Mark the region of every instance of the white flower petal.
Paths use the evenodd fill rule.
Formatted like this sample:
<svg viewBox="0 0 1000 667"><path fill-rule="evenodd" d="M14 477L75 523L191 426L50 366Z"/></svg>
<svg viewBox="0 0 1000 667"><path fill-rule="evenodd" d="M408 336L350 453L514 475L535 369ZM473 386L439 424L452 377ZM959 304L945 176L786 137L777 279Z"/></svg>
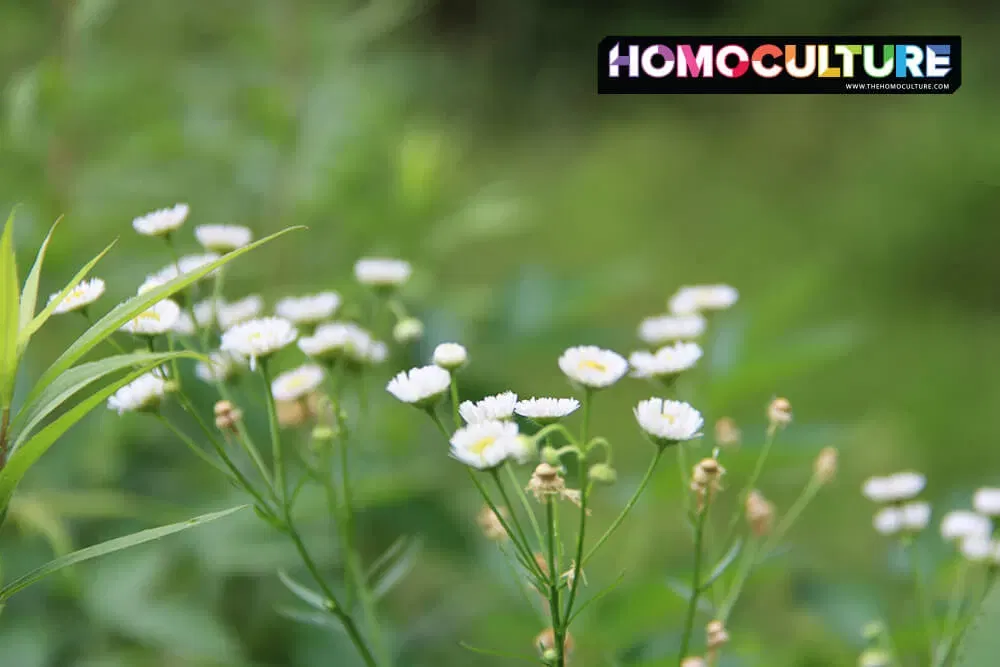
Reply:
<svg viewBox="0 0 1000 667"><path fill-rule="evenodd" d="M628 370L628 362L620 354L594 346L579 346L567 349L559 359L559 366L563 373L572 380L582 385L592 388L603 388L611 385L618 381Z"/></svg>

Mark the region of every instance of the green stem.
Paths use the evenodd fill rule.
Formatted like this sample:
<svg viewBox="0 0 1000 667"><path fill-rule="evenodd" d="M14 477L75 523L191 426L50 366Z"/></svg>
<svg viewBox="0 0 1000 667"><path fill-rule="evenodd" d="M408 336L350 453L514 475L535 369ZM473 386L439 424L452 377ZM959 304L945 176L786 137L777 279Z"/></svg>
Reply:
<svg viewBox="0 0 1000 667"><path fill-rule="evenodd" d="M532 578L535 585L540 591L545 589L546 580L533 555L527 545L519 541L517 534L511 527L471 468L464 466L471 480L479 492L484 501L497 518L515 548L515 554L521 564Z"/></svg>
<svg viewBox="0 0 1000 667"><path fill-rule="evenodd" d="M987 572L987 577L982 594L976 605L973 605L970 611L960 625L960 627L953 637L948 640L947 644L947 649L944 653L944 657L941 663L944 667L951 667L955 658L955 653L961 645L961 643L973 620L975 618L993 587L1000 572L1000 567L996 566L990 566Z"/></svg>
<svg viewBox="0 0 1000 667"><path fill-rule="evenodd" d="M740 567L729 591L717 609L716 618L725 624L735 604L739 597L746 582L756 563L758 556L761 552L760 543L753 538L748 544L745 552L740 562Z"/></svg>
<svg viewBox="0 0 1000 667"><path fill-rule="evenodd" d="M584 550L588 501L591 484L587 482L581 485L580 518L578 530L575 560L573 566L573 576L563 617L567 622L572 616L573 608L582 579L581 575L582 563L584 556ZM581 456L580 463L582 469L585 461Z"/></svg>
<svg viewBox="0 0 1000 667"><path fill-rule="evenodd" d="M698 601L701 593L701 580L702 546L706 522L710 506L712 494L710 490L705 493L705 504L700 513L696 523L694 543L694 560L692 570L691 595L685 620L678 660L678 664L682 663L687 656L693 630Z"/></svg>
<svg viewBox="0 0 1000 667"><path fill-rule="evenodd" d="M736 506L727 528L726 536L722 544L724 548L731 543L734 538L741 517L744 511L745 504L748 496L754 490L762 472L775 439L776 428L769 427L760 453L756 462L755 467L746 485L740 495L739 501Z"/></svg>
<svg viewBox="0 0 1000 667"><path fill-rule="evenodd" d="M634 493L624 508L608 529L604 533L591 548L583 560L583 566L587 563L618 528L635 505L649 483L658 464L662 456L664 449L658 447L654 456Z"/></svg>
<svg viewBox="0 0 1000 667"><path fill-rule="evenodd" d="M258 364L264 384L264 390L268 414L276 492L278 498L283 506L287 501L287 492L285 476L285 469L283 451L281 443L276 404L273 394L266 359L259 359Z"/></svg>
<svg viewBox="0 0 1000 667"><path fill-rule="evenodd" d="M444 437L446 441L450 441L451 437L440 418L432 407L425 410L428 415L437 427Z"/></svg>
<svg viewBox="0 0 1000 667"><path fill-rule="evenodd" d="M450 390L453 414L453 420L456 429L461 427L461 419L459 409L459 396L457 378L457 371L451 371L451 375Z"/></svg>
<svg viewBox="0 0 1000 667"><path fill-rule="evenodd" d="M762 557L766 557L777 546L824 484L814 475L800 495L786 513L761 550Z"/></svg>
<svg viewBox="0 0 1000 667"><path fill-rule="evenodd" d="M909 538L909 542L906 547L910 557L910 567L913 578L914 588L920 613L922 617L925 637L928 645L928 665L934 661L935 653L935 635L929 597L924 579L919 567L916 557L916 550L914 545L913 538Z"/></svg>
<svg viewBox="0 0 1000 667"><path fill-rule="evenodd" d="M520 502L526 513L533 530L537 542L540 546L545 543L540 526L535 515L533 508L522 486L518 480L512 466L509 462L504 464L509 479L518 497Z"/></svg>
<svg viewBox="0 0 1000 667"><path fill-rule="evenodd" d="M967 578L969 567L969 560L960 557L959 569L952 591L944 627L944 632L947 638L940 644L935 658L934 667L938 667L943 664L944 659L959 630L959 625L962 603L965 596Z"/></svg>
<svg viewBox="0 0 1000 667"><path fill-rule="evenodd" d="M564 667L565 663L564 649L565 643L565 631L560 620L560 597L559 574L561 565L558 561L556 550L556 523L552 497L550 495L546 500L547 551L549 574L549 606L551 618L551 626L554 630L555 648L557 656L555 667Z"/></svg>
<svg viewBox="0 0 1000 667"><path fill-rule="evenodd" d="M511 517L511 521L516 531L518 537L532 555L533 558L533 551L530 543L522 527L513 504L500 477L498 468L492 468L489 472Z"/></svg>

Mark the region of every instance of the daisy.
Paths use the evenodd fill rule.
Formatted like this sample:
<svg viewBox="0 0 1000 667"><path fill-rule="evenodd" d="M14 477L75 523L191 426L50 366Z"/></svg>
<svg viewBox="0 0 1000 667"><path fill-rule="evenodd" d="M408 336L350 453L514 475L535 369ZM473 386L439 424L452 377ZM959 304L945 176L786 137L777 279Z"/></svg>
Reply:
<svg viewBox="0 0 1000 667"><path fill-rule="evenodd" d="M706 311L725 310L735 304L738 299L738 292L733 286L721 285L703 285L682 287L669 301L668 305L671 312L676 315L688 315Z"/></svg>
<svg viewBox="0 0 1000 667"><path fill-rule="evenodd" d="M385 258L365 258L358 261L354 268L355 276L359 283L374 287L396 287L405 283L409 278L412 272L410 264L404 260Z"/></svg>
<svg viewBox="0 0 1000 667"><path fill-rule="evenodd" d="M485 470L495 468L504 462L518 446L518 428L515 423L508 421L486 421L468 425L457 430L451 438L451 455L459 461L476 469Z"/></svg>
<svg viewBox="0 0 1000 667"><path fill-rule="evenodd" d="M319 366L314 364L305 364L295 369L279 374L272 383L272 393L276 401L285 402L296 401L313 392L321 385L324 377L323 369Z"/></svg>
<svg viewBox="0 0 1000 667"><path fill-rule="evenodd" d="M278 301L275 307L275 311L278 316L283 317L297 324L314 324L332 317L342 302L340 295L332 291L328 291L316 294L298 297L287 297Z"/></svg>
<svg viewBox="0 0 1000 667"><path fill-rule="evenodd" d="M455 370L466 364L468 360L468 354L465 347L456 343L440 343L435 349L433 353L432 360L434 364L448 370Z"/></svg>
<svg viewBox="0 0 1000 667"><path fill-rule="evenodd" d="M265 317L244 322L224 332L221 338L220 349L243 358L249 358L251 370L255 370L258 359L264 359L295 341L298 333L292 323L285 319L276 317Z"/></svg>
<svg viewBox="0 0 1000 667"><path fill-rule="evenodd" d="M588 388L595 389L607 387L619 380L628 371L628 362L620 355L612 351L599 348L595 346L578 346L566 350L559 359L558 364L563 373L572 380Z"/></svg>
<svg viewBox="0 0 1000 667"><path fill-rule="evenodd" d="M573 398L551 398L547 397L539 398L533 397L529 399L518 401L514 409L516 414L533 420L542 424L552 423L571 414L579 408L580 404L578 400Z"/></svg>
<svg viewBox="0 0 1000 667"><path fill-rule="evenodd" d="M82 309L97 300L105 291L105 282L99 278L93 278L82 281L73 287L55 307L52 314L60 314ZM58 297L58 293L50 295L49 305Z"/></svg>
<svg viewBox="0 0 1000 667"><path fill-rule="evenodd" d="M980 536L989 537L992 532L992 525L990 519L977 513L965 510L956 510L945 515L941 523L940 530L943 539L950 541L973 536Z"/></svg>
<svg viewBox="0 0 1000 667"><path fill-rule="evenodd" d="M668 445L701 437L701 429L704 422L701 413L688 404L683 402L658 398L651 398L640 402L634 410L634 414L639 425L653 441L662 446Z"/></svg>
<svg viewBox="0 0 1000 667"><path fill-rule="evenodd" d="M702 348L696 343L679 342L674 345L661 348L654 353L643 351L636 352L631 355L629 361L633 369L632 377L645 378L672 378L693 367L702 355Z"/></svg>
<svg viewBox="0 0 1000 667"><path fill-rule="evenodd" d="M188 274L204 267L219 259L220 255L213 253L207 253L198 255L189 255L179 258L177 262L168 265L147 278L147 283L157 286L154 283L158 281L160 285L175 279L184 274ZM219 270L217 269L208 273L205 277L213 275Z"/></svg>
<svg viewBox="0 0 1000 667"><path fill-rule="evenodd" d="M980 488L975 493L973 499L973 505L976 511L982 514L990 516L996 516L1000 515L1000 488Z"/></svg>
<svg viewBox="0 0 1000 667"><path fill-rule="evenodd" d="M197 240L206 250L223 253L229 252L246 246L252 241L253 233L248 227L237 225L216 224L214 225L202 225L195 228L194 233Z"/></svg>
<svg viewBox="0 0 1000 667"><path fill-rule="evenodd" d="M451 380L450 374L440 367L431 365L412 369L398 373L387 385L387 391L401 401L421 407L429 407L448 390Z"/></svg>
<svg viewBox="0 0 1000 667"><path fill-rule="evenodd" d="M695 339L701 337L705 332L707 325L706 319L701 314L691 314L689 315L661 315L644 319L639 325L638 334L640 339L650 345L659 345L670 342Z"/></svg>
<svg viewBox="0 0 1000 667"><path fill-rule="evenodd" d="M299 347L307 355L315 358L332 359L344 354L355 357L356 360L362 360L369 353L374 342L368 332L354 323L344 323L336 322L319 325L312 334L299 340Z"/></svg>
<svg viewBox="0 0 1000 667"><path fill-rule="evenodd" d="M923 475L913 472L902 472L885 477L873 477L865 481L862 490L863 494L871 500L880 503L897 503L914 497L922 491L927 480Z"/></svg>
<svg viewBox="0 0 1000 667"><path fill-rule="evenodd" d="M152 336L166 333L172 330L180 315L180 308L177 303L169 299L163 299L121 326L121 330L134 335Z"/></svg>
<svg viewBox="0 0 1000 667"><path fill-rule="evenodd" d="M107 404L109 409L117 411L119 415L131 411L144 411L153 410L158 407L162 399L170 389L170 384L154 371L140 376L131 382L118 389L108 400Z"/></svg>
<svg viewBox="0 0 1000 667"><path fill-rule="evenodd" d="M224 381L230 377L237 369L239 365L236 360L232 355L221 352L214 352L209 355L209 363L200 361L196 364L195 371L196 376L203 381L210 384Z"/></svg>
<svg viewBox="0 0 1000 667"><path fill-rule="evenodd" d="M217 321L220 330L225 331L236 325L257 317L263 312L264 303L262 298L258 295L251 295L230 303L223 300L206 299L194 305L194 310L199 326L206 327Z"/></svg>
<svg viewBox="0 0 1000 667"><path fill-rule="evenodd" d="M1000 545L985 535L970 535L962 538L960 545L960 550L962 554L967 560L975 562L981 562L989 559L998 560Z"/></svg>
<svg viewBox="0 0 1000 667"><path fill-rule="evenodd" d="M393 337L396 342L401 343L411 342L421 338L424 331L424 324L418 319L409 317L401 320L396 324L393 330Z"/></svg>
<svg viewBox="0 0 1000 667"><path fill-rule="evenodd" d="M500 394L486 397L476 403L469 401L463 401L459 407L460 416L469 424L487 421L508 420L512 418L518 398L514 392L507 391Z"/></svg>
<svg viewBox="0 0 1000 667"><path fill-rule="evenodd" d="M136 232L148 236L165 236L177 229L186 221L189 213L189 205L181 203L169 208L159 209L134 219L132 225Z"/></svg>
<svg viewBox="0 0 1000 667"><path fill-rule="evenodd" d="M188 312L181 311L171 330L174 333L185 336L192 336L196 334L198 328L191 316Z"/></svg>

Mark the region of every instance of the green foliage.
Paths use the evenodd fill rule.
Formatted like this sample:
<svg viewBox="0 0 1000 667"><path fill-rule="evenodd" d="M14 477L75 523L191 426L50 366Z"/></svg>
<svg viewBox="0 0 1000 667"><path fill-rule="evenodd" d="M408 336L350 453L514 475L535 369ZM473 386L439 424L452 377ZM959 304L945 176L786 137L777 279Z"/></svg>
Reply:
<svg viewBox="0 0 1000 667"><path fill-rule="evenodd" d="M0 241L0 335L0 402L3 412L3 430L5 435L17 369L17 346L19 319L18 279L13 242L14 220L12 211L6 223Z"/></svg>
<svg viewBox="0 0 1000 667"><path fill-rule="evenodd" d="M955 649L956 660L951 663L945 663L945 667L979 667L993 663L1000 652L1000 635L997 631L1000 626L1000 589L994 586L985 598L981 609L972 620L964 638Z"/></svg>

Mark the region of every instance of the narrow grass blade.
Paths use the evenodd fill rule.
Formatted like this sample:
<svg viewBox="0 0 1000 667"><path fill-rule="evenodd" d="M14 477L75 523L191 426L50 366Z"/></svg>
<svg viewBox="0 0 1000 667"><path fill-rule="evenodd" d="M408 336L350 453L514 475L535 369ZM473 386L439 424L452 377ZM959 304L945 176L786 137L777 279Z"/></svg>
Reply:
<svg viewBox="0 0 1000 667"><path fill-rule="evenodd" d="M57 227L62 220L61 215L51 227L44 241L38 251L33 265L26 279L21 293L19 323L19 330L23 330L34 317L34 312L36 307L40 276L46 252L49 244Z"/></svg>

